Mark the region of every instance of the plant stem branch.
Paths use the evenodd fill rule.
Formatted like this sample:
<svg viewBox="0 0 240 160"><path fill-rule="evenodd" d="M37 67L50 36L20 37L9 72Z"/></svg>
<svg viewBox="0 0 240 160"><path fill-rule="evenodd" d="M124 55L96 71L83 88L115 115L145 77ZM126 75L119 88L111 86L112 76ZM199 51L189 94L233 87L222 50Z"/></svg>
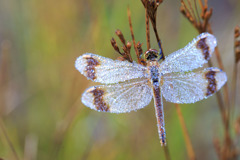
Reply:
<svg viewBox="0 0 240 160"><path fill-rule="evenodd" d="M181 109L179 104L175 104L176 109L177 113L180 123L184 137L184 138L186 145L188 156L190 160L196 160L195 152L194 152L190 138L185 122L182 114Z"/></svg>
<svg viewBox="0 0 240 160"><path fill-rule="evenodd" d="M165 158L167 160L171 160L171 158L169 152L168 145L165 145L163 146Z"/></svg>
<svg viewBox="0 0 240 160"><path fill-rule="evenodd" d="M13 144L10 139L7 133L6 129L4 125L4 123L1 117L0 118L0 129L1 129L6 140L13 154L15 159L18 160L19 160L19 158Z"/></svg>
<svg viewBox="0 0 240 160"><path fill-rule="evenodd" d="M141 64L142 63L140 57L139 53L138 52L136 44L134 35L133 30L131 19L131 13L129 8L128 6L127 11L128 17L130 29L132 39L134 47L135 52L137 57L138 63Z"/></svg>
<svg viewBox="0 0 240 160"><path fill-rule="evenodd" d="M147 50L149 50L151 46L150 45L150 38L149 25L149 18L146 7L145 9L145 16L146 30L146 34L147 46Z"/></svg>

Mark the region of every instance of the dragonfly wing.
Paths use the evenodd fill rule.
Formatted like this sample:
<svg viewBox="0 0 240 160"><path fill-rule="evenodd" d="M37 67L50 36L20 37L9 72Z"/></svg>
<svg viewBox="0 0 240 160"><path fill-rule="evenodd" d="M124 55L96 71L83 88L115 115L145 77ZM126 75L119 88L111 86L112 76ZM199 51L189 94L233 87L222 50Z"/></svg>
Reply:
<svg viewBox="0 0 240 160"><path fill-rule="evenodd" d="M82 101L84 104L92 109L99 111L115 113L120 113L131 112L129 111L140 109L144 107L150 103L152 98L152 92L147 79L136 79L129 82L118 83L116 84L104 85L94 86L89 88L84 92L82 97Z"/></svg>
<svg viewBox="0 0 240 160"><path fill-rule="evenodd" d="M203 33L198 36L195 39L182 49L179 50L169 55L160 65L161 70L162 73L181 72L190 71L197 68L201 67L203 64L207 63L211 56L217 44L217 42L216 38L212 35L208 33Z"/></svg>
<svg viewBox="0 0 240 160"><path fill-rule="evenodd" d="M147 76L146 67L143 66L135 62L131 63L127 61L124 61L114 60L89 53L86 53L76 59L75 66L80 73L81 73L89 79L93 80L93 81L102 83L106 84L110 84L114 83L121 82L132 79L145 77Z"/></svg>
<svg viewBox="0 0 240 160"><path fill-rule="evenodd" d="M227 80L227 78L226 73L221 70L217 68L207 68L205 69L197 72L179 73L174 73L166 74L162 76L162 87L161 87L164 98L168 101L175 103L193 103L202 99L207 98L217 91L224 85Z"/></svg>

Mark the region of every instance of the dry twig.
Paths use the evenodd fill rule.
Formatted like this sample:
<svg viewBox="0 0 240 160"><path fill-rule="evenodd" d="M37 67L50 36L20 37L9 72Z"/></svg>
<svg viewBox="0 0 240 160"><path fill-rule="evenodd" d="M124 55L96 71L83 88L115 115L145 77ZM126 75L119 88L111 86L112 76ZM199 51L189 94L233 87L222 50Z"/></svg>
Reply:
<svg viewBox="0 0 240 160"><path fill-rule="evenodd" d="M216 94L223 122L225 135L224 137L224 141L223 145L221 145L219 140L217 139L214 140L214 145L220 159L236 159L237 154L236 149L236 148L233 143L230 134L229 128L230 110L230 104L228 88L227 84L226 84L223 89L224 93L224 101L223 100L220 92ZM200 18L197 19L195 13L198 15L196 0L194 1L195 5L195 10L197 11L193 12L192 6L189 0L187 0L189 8L187 7L186 3L182 0L181 1L181 6L180 11L198 31L200 33L206 32L213 33L209 21L211 17L213 10L212 8L208 8L207 0L204 1L204 5L201 0L198 1L198 2L200 6L201 10ZM223 71L224 69L220 54L218 47L215 48L215 53L219 66ZM209 62L209 66L213 66L210 60ZM225 102L226 106L224 108L224 103ZM238 61L238 58L236 58L236 61Z"/></svg>
<svg viewBox="0 0 240 160"><path fill-rule="evenodd" d="M190 160L195 160L196 158L195 153L193 149L192 144L190 139L189 134L187 130L187 128L182 114L181 109L179 104L175 104L175 105L179 119L181 127L183 132L184 138L186 145L188 156Z"/></svg>
<svg viewBox="0 0 240 160"><path fill-rule="evenodd" d="M150 18L154 32L157 40L160 51L161 59L163 59L164 61L165 58L162 47L162 44L160 39L158 33L156 25L156 15L158 6L164 1L162 0L141 0L145 8L146 12L148 16L146 19L146 33L150 32L149 31L148 26L147 22L148 24L148 17ZM149 38L149 35L147 35L147 38ZM147 42L151 40L147 39ZM150 49L150 44L149 47Z"/></svg>
<svg viewBox="0 0 240 160"><path fill-rule="evenodd" d="M147 0L141 0L145 8L146 28L146 33L147 49L150 49L150 43L149 24L149 18L150 18L157 41L160 49L161 58L164 60L165 58L163 54L162 46L161 45L161 41L158 35L157 29L156 26L156 14L157 8L162 2L162 0L151 1ZM132 59L130 53L130 47L126 47L131 45L126 45L126 43L124 37L121 31L117 29L116 33L123 44L123 53L121 52L114 38L112 38L111 43L115 51L117 51L122 57L119 59L123 60L127 60L131 62L132 62ZM146 61L145 60L141 58L141 56L143 52L142 47L142 45L139 41L136 45L135 37L134 36L132 24L131 19L131 14L129 8L128 11L128 17L131 34L132 39L135 51L137 58L139 64L146 65ZM170 156L168 148L168 146L164 146L163 149L164 149L165 157L168 160L170 160Z"/></svg>
<svg viewBox="0 0 240 160"><path fill-rule="evenodd" d="M12 152L14 156L15 160L19 160L19 158L17 154L16 150L13 144L8 135L3 121L1 117L0 118L0 129L1 129L4 136Z"/></svg>
<svg viewBox="0 0 240 160"><path fill-rule="evenodd" d="M235 27L234 36L234 49L235 61L233 70L232 87L232 95L231 93L232 100L231 100L233 109L234 109L236 101L236 94L238 93L236 93L238 72L238 63L240 60L240 27L238 26Z"/></svg>
<svg viewBox="0 0 240 160"><path fill-rule="evenodd" d="M189 21L198 31L200 33L206 32L207 31L208 23L209 25L209 20L211 17L213 9L212 8L208 9L208 4L206 3L202 4L202 1L200 0L199 1L201 8L201 13L199 18L199 16L196 5L197 7L196 1L194 1L195 5L195 9L197 14L197 17L193 9L191 2L188 0L188 6L186 4L183 0L181 0L181 5L180 10L181 12ZM189 6L189 8L187 7Z"/></svg>
<svg viewBox="0 0 240 160"><path fill-rule="evenodd" d="M235 29L234 37L235 43L234 47L235 53L235 63L237 64L240 60L240 27L238 26L236 26Z"/></svg>
<svg viewBox="0 0 240 160"><path fill-rule="evenodd" d="M116 34L119 38L123 45L122 50L124 51L122 52L121 53L115 39L113 38L111 39L111 43L115 51L116 51L123 57L118 59L122 60L129 60L127 61L131 62L133 61L130 53L131 47L131 43L129 42L126 43L125 39L122 32L120 31L122 30L117 29L115 32Z"/></svg>

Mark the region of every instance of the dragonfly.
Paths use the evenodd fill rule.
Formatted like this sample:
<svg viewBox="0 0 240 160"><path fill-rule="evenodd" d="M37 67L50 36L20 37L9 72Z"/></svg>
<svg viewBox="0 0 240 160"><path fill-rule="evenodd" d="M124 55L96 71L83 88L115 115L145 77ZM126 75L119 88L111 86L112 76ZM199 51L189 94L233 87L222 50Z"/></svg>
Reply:
<svg viewBox="0 0 240 160"><path fill-rule="evenodd" d="M217 40L212 34L206 33L202 33L183 48L172 53L161 62L160 63L158 50L150 49L143 54L146 61L146 65L142 65L133 61L134 62L114 60L90 53L86 53L76 59L75 66L78 71L92 81L102 83L103 85L92 86L85 91L82 96L82 103L88 107L97 111L115 113L124 113L137 110L143 108L149 104L153 98L158 130L161 145L166 145L166 136L162 96L169 102L182 104L183 103L193 103L207 98L213 95L217 91L226 83L227 79L226 73L216 67L203 68L203 64L207 63L214 51L217 44Z"/></svg>

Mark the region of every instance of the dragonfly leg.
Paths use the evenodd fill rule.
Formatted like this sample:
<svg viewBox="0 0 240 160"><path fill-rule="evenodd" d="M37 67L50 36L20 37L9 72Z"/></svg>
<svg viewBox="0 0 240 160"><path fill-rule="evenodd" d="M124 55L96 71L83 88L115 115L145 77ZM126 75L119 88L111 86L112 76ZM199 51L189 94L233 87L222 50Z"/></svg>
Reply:
<svg viewBox="0 0 240 160"><path fill-rule="evenodd" d="M158 42L159 50L159 57L158 61L162 60L163 58L163 52L161 46L160 41Z"/></svg>

